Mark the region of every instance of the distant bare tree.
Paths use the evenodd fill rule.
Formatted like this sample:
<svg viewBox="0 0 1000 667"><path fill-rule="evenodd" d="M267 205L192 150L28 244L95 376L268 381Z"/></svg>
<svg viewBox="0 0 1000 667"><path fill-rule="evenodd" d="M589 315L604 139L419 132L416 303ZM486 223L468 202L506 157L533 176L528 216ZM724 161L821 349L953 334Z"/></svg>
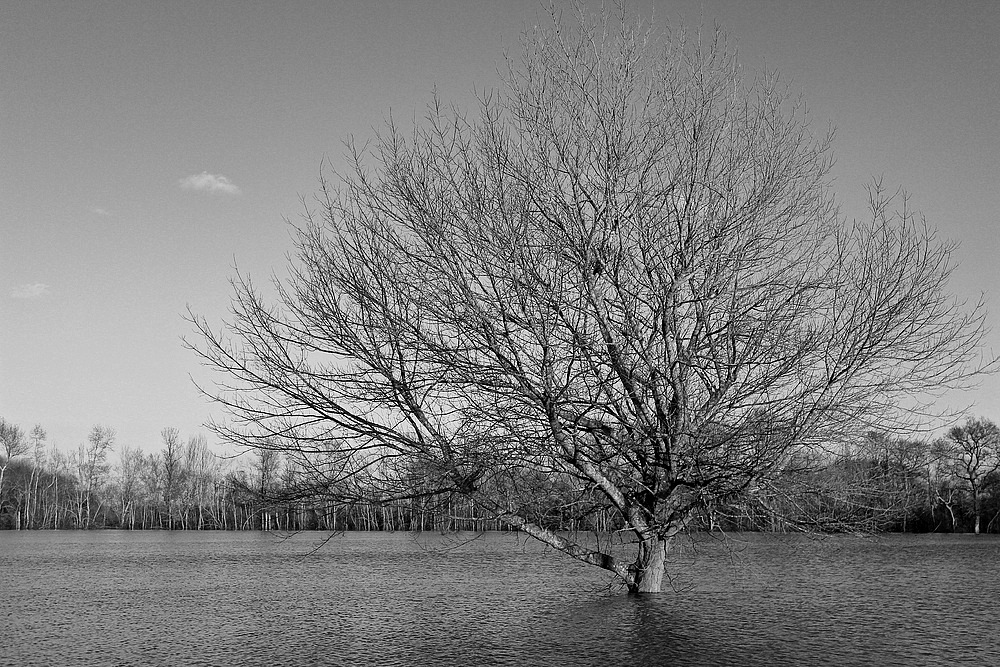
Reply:
<svg viewBox="0 0 1000 667"><path fill-rule="evenodd" d="M53 528L58 528L62 526L62 522L68 511L61 501L67 490L65 484L60 485L60 480L66 479L69 471L69 465L66 455L57 448L54 442L50 446L47 457L47 467L51 474L48 485L45 490L46 506L43 512L42 525L44 527L49 525Z"/></svg>
<svg viewBox="0 0 1000 667"><path fill-rule="evenodd" d="M116 484L118 493L119 509L122 527L135 528L137 506L141 493L141 475L146 462L146 458L142 450L123 446L119 453L119 459L116 468Z"/></svg>
<svg viewBox="0 0 1000 667"><path fill-rule="evenodd" d="M213 429L231 443L283 453L331 496L346 500L464 495L481 510L569 555L610 571L633 592L660 591L668 545L704 507L745 493L783 468L794 455L839 441L845 432L900 427L928 413L931 392L965 385L986 368L977 350L983 335L983 308L956 303L947 288L953 253L907 204L872 186L870 218L853 222L842 219L829 187L830 137L813 135L803 107L770 72L749 78L722 33L659 32L607 11L594 20L581 12L579 23L536 28L524 34L521 60L509 62L501 90L484 95L478 120L444 110L437 100L409 137L391 122L368 150L352 149L352 174L324 185L315 210L306 211L289 280L278 284L275 306L244 275L234 280L234 318L221 331L192 315L202 342L193 347L220 375L214 396L232 417ZM533 508L544 480L563 480L582 502L559 500L566 507L613 512L630 533L629 544L597 549L551 529Z"/></svg>
<svg viewBox="0 0 1000 667"><path fill-rule="evenodd" d="M1 418L0 419L0 453L3 457L0 463L0 505L2 505L3 481L8 465L13 458L26 454L29 450L29 442L25 439L22 428Z"/></svg>
<svg viewBox="0 0 1000 667"><path fill-rule="evenodd" d="M251 475L247 489L253 492L257 498L266 501L259 506L261 528L269 531L272 527L272 509L270 501L274 500L280 478L281 457L274 447L260 447L255 450L250 467Z"/></svg>
<svg viewBox="0 0 1000 667"><path fill-rule="evenodd" d="M161 468L163 485L163 499L167 512L168 529L172 529L174 525L174 504L180 489L181 479L183 475L183 447L178 430L168 426L161 431L163 446L161 452L162 464Z"/></svg>
<svg viewBox="0 0 1000 667"><path fill-rule="evenodd" d="M219 460L212 452L204 435L200 434L189 437L184 453L184 460L185 478L184 482L185 512L190 508L194 507L198 511L197 528L202 529L204 522L204 510L211 507L213 500L214 483L220 473L221 468ZM185 514L185 524L187 519Z"/></svg>
<svg viewBox="0 0 1000 667"><path fill-rule="evenodd" d="M33 453L31 474L29 478L28 499L28 507L26 513L28 527L37 527L42 519L38 516L39 490L39 485L45 462L46 456L45 450L47 439L47 431L39 424L35 424L28 436L29 451Z"/></svg>
<svg viewBox="0 0 1000 667"><path fill-rule="evenodd" d="M79 446L78 450L70 456L77 476L77 498L78 526L84 528L90 527L94 518L93 500L99 497L98 492L110 469L107 459L113 447L116 434L113 428L96 424L88 435L87 444Z"/></svg>
<svg viewBox="0 0 1000 667"><path fill-rule="evenodd" d="M150 508L150 525L156 524L163 528L162 515L162 509L164 501L164 483L163 464L160 453L148 453L141 467L140 480L140 487L147 504ZM145 524L145 513L141 522Z"/></svg>

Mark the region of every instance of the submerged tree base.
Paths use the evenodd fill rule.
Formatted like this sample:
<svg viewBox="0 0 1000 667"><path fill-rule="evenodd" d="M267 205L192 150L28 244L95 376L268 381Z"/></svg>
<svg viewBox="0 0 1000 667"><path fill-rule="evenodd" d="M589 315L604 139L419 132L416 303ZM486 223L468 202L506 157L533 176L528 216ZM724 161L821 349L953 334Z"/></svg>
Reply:
<svg viewBox="0 0 1000 667"><path fill-rule="evenodd" d="M670 546L670 540L663 540L655 539L650 541L648 545L644 544L640 546L640 560L645 562L642 570L632 569L635 573L634 582L629 585L629 593L637 595L644 594L654 594L662 592L662 584L665 573L667 552Z"/></svg>

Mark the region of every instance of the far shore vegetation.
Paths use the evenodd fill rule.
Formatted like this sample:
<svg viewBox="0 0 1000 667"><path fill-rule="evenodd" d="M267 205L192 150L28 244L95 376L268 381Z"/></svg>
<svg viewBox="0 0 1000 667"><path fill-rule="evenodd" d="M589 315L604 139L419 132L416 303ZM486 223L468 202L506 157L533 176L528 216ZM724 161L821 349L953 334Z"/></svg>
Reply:
<svg viewBox="0 0 1000 667"><path fill-rule="evenodd" d="M44 427L37 425L27 431L0 418L0 530L66 529L344 531L474 531L511 530L507 524L468 498L456 497L443 501L415 493L407 501L385 501L376 497L349 503L332 500L327 493L302 491L302 473L275 451L261 449L239 458L217 457L201 434L183 440L176 428L163 429L159 451L147 452L116 443L114 429L95 425L84 443L68 453L49 445ZM971 419L936 440L895 438L871 431L855 444L821 456L822 460L792 461L772 484L738 501L704 508L688 530L792 532L969 532L1000 533L1000 429L988 419ZM525 475L515 500L497 491L496 503L507 504L553 531L621 531L622 522L565 475Z"/></svg>

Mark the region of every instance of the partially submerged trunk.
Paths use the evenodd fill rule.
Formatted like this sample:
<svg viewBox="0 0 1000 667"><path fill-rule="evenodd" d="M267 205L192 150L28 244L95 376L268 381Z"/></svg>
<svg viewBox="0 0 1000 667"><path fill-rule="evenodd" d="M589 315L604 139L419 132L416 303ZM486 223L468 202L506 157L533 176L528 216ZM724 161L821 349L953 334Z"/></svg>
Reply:
<svg viewBox="0 0 1000 667"><path fill-rule="evenodd" d="M666 555L672 538L662 539L657 536L640 543L639 552L635 563L630 569L632 576L632 581L627 583L630 594L648 594L661 592L663 578L665 571Z"/></svg>

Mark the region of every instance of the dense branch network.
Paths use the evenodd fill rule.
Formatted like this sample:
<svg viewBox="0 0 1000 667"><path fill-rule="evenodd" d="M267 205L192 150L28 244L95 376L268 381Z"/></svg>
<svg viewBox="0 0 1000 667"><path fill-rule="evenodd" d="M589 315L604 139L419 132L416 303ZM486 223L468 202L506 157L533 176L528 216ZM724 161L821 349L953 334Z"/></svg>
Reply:
<svg viewBox="0 0 1000 667"><path fill-rule="evenodd" d="M432 103L425 122L408 134L390 123L369 151L352 150L351 175L326 183L298 232L297 259L271 306L244 276L235 280L233 318L221 334L194 316L204 344L194 348L222 375L216 397L232 418L215 429L231 442L289 453L319 486L349 497L399 498L454 493L472 496L507 522L577 558L613 571L634 590L658 590L666 545L702 507L735 498L767 480L804 449L824 448L870 426L893 427L927 414L931 392L964 385L985 368L976 351L983 335L981 306L965 309L946 292L952 253L905 204L873 185L870 220L843 221L829 190L830 137L811 135L804 109L770 73L747 80L723 35L665 35L607 14L569 29L558 22L525 35L522 60L510 63L502 89L485 98L474 122ZM639 547L634 564L586 547L531 521L517 506L518 488L527 473L540 471L572 480L618 513Z"/></svg>

